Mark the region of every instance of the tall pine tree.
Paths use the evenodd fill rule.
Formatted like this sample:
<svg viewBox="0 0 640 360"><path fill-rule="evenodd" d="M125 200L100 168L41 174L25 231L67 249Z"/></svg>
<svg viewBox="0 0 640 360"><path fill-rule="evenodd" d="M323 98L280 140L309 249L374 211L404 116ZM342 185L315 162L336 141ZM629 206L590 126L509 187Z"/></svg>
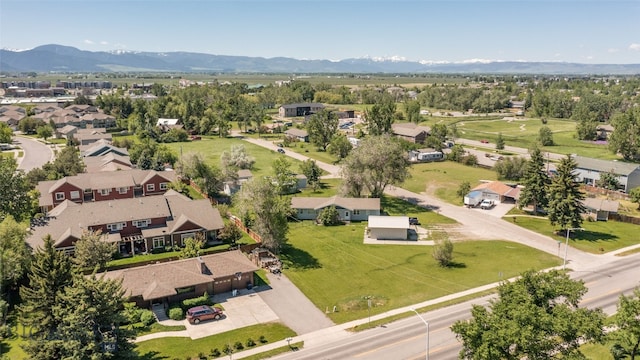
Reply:
<svg viewBox="0 0 640 360"><path fill-rule="evenodd" d="M519 204L519 209L532 203L535 215L540 208L546 208L548 203L547 193L550 182L550 178L544 168L544 160L540 150L537 146L532 149L530 156L531 156L530 160L526 163L524 171L523 182L524 187L520 193Z"/></svg>
<svg viewBox="0 0 640 360"><path fill-rule="evenodd" d="M53 313L53 307L59 303L61 294L72 281L72 268L69 256L55 249L53 240L48 234L44 239L44 243L41 249L36 250L28 276L30 284L20 287L20 293L23 303L20 309L24 324L29 324L36 335L47 337L56 329L60 321Z"/></svg>
<svg viewBox="0 0 640 360"><path fill-rule="evenodd" d="M568 228L573 228L580 227L583 221L582 215L586 210L582 201L585 199L585 195L580 188L580 184L577 180L574 172L577 167L575 160L569 155L562 159L557 169L557 175L553 177L549 190L548 216L552 226L559 225L561 230L567 231Z"/></svg>

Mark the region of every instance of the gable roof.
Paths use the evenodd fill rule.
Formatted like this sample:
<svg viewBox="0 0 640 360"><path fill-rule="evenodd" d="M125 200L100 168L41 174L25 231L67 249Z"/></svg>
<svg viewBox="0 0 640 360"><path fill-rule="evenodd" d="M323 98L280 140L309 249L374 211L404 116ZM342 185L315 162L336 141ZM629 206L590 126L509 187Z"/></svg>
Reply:
<svg viewBox="0 0 640 360"><path fill-rule="evenodd" d="M347 198L334 196L329 198L323 197L293 197L291 200L291 207L295 209L312 209L317 210L332 206L344 208L350 210L380 210L380 198Z"/></svg>
<svg viewBox="0 0 640 360"><path fill-rule="evenodd" d="M83 161L85 165L86 172L88 173L104 171L131 170L133 167L129 157L116 154L116 153L111 152L103 156L83 157Z"/></svg>
<svg viewBox="0 0 640 360"><path fill-rule="evenodd" d="M122 285L128 296L140 296L145 300L150 300L177 294L177 289L212 282L216 279L231 277L236 273L246 273L259 270L244 254L236 250L192 258L119 270L103 273L106 279L122 279ZM208 270L203 274L202 268Z"/></svg>
<svg viewBox="0 0 640 360"><path fill-rule="evenodd" d="M482 183L471 190L488 190L497 194L501 195L505 195L513 190L513 188L499 181L492 181L490 182Z"/></svg>
<svg viewBox="0 0 640 360"><path fill-rule="evenodd" d="M307 131L303 129L292 128L285 131L285 134L288 135L296 137L306 137L308 136L308 132Z"/></svg>
<svg viewBox="0 0 640 360"><path fill-rule="evenodd" d="M618 213L619 202L605 199L597 198L587 198L582 201L584 205L587 209L591 209L595 211L606 211L614 213Z"/></svg>
<svg viewBox="0 0 640 360"><path fill-rule="evenodd" d="M402 136L411 137L416 137L423 133L429 134L431 130L430 127L421 126L411 123L395 123L391 125L393 134Z"/></svg>
<svg viewBox="0 0 640 360"><path fill-rule="evenodd" d="M639 168L639 164L627 163L619 161L610 161L579 156L577 155L571 155L575 160L577 164L577 169L594 170L603 173L612 172L617 175L622 175L627 176Z"/></svg>
<svg viewBox="0 0 640 360"><path fill-rule="evenodd" d="M176 119L164 118L159 118L157 121L156 126L166 125L169 126L173 125L177 125L179 121L179 119L175 118Z"/></svg>

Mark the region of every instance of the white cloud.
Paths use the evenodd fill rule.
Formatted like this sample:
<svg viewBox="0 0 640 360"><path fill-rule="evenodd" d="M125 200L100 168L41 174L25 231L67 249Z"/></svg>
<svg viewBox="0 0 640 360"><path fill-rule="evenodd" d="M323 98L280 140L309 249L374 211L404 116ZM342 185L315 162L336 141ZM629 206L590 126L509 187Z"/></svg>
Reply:
<svg viewBox="0 0 640 360"><path fill-rule="evenodd" d="M110 44L106 41L102 41L101 40L100 45L108 45Z"/></svg>
<svg viewBox="0 0 640 360"><path fill-rule="evenodd" d="M590 55L585 57L587 58L585 59L589 60L593 60L594 57Z"/></svg>
<svg viewBox="0 0 640 360"><path fill-rule="evenodd" d="M640 51L640 44L638 43L631 43L633 44L629 45L629 50Z"/></svg>
<svg viewBox="0 0 640 360"><path fill-rule="evenodd" d="M95 43L91 40L85 39L83 42L86 44L92 45Z"/></svg>
<svg viewBox="0 0 640 360"><path fill-rule="evenodd" d="M611 48L606 51L609 53L615 53L619 52L619 49L615 48Z"/></svg>

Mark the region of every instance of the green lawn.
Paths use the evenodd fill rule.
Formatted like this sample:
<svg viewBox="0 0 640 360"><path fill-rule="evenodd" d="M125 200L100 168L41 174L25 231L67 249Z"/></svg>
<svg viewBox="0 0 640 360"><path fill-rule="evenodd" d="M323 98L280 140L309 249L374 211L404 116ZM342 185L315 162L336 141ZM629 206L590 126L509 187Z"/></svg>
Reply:
<svg viewBox="0 0 640 360"><path fill-rule="evenodd" d="M202 140L176 143L171 143L165 144L170 148L180 157L180 154L185 155L189 153L201 153L208 164L215 165L218 169L220 166L220 156L225 151L229 151L233 145L242 144L249 155L255 158L255 164L251 170L254 177L261 176L271 175L273 171L272 166L273 161L279 156L283 156L274 151L244 141L240 139L232 138L203 137ZM286 158L292 163L291 170L294 172L299 172L300 161L290 158Z"/></svg>
<svg viewBox="0 0 640 360"><path fill-rule="evenodd" d="M240 342L245 346L248 339L253 339L257 346L261 345L258 340L260 336L264 336L269 344L296 335L292 330L278 323L270 323L247 327L195 340L184 338L180 338L170 337L150 340L138 343L138 352L142 358L149 360L170 359L182 359L195 357L202 353L206 355L210 355L212 350L216 348L221 351L226 344L230 344L233 347L236 342Z"/></svg>
<svg viewBox="0 0 640 360"><path fill-rule="evenodd" d="M431 256L431 246L363 245L364 223L353 223L349 225L334 227L321 227L307 221L290 225L289 244L283 251L282 256L286 274L311 300L321 310L329 310L329 318L338 323L366 317L367 311L365 296L373 296L373 314L439 297L514 276L527 269L541 269L555 266L560 263L558 258L518 244L500 241L473 241L456 243L454 251L454 267L442 269ZM331 312L335 305L337 312Z"/></svg>
<svg viewBox="0 0 640 360"><path fill-rule="evenodd" d="M293 195L295 196L304 197L329 197L334 196L338 194L342 179L320 179L320 188L314 191L311 186L308 186L299 193Z"/></svg>
<svg viewBox="0 0 640 360"><path fill-rule="evenodd" d="M285 149L296 152L309 157L316 160L330 164L336 163L338 159L333 155L328 152L318 150L316 146L310 143L296 142L289 144L291 145Z"/></svg>
<svg viewBox="0 0 640 360"><path fill-rule="evenodd" d="M456 205L462 205L463 199L456 194L461 182L468 181L472 188L478 185L480 180L497 180L497 175L494 171L478 167L472 167L449 161L440 162L413 164L410 169L411 177L404 182L400 187L416 193L428 192L449 203Z"/></svg>
<svg viewBox="0 0 640 360"><path fill-rule="evenodd" d="M417 217L423 227L428 228L435 224L451 224L456 223L456 221L426 208L412 204L399 198L386 196L381 199L382 211L388 215L397 216L402 216Z"/></svg>
<svg viewBox="0 0 640 360"><path fill-rule="evenodd" d="M592 253L602 253L607 252L637 244L639 241L637 234L638 230L638 225L627 223L612 221L602 221L594 222L584 221L582 227L586 230L571 232L569 242L570 245L580 250ZM522 217L517 217L517 225L545 235L550 236L554 239L563 242L567 240L564 234L556 235L555 232L559 228L551 226L548 219L544 218ZM507 215L507 219L511 218Z"/></svg>

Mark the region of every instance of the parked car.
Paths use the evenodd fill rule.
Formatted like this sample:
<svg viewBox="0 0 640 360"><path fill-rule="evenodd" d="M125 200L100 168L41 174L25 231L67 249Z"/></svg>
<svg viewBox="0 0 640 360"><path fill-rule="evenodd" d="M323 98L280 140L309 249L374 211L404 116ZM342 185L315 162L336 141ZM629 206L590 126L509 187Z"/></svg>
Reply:
<svg viewBox="0 0 640 360"><path fill-rule="evenodd" d="M277 143L277 146L281 148L284 147L283 143Z"/></svg>
<svg viewBox="0 0 640 360"><path fill-rule="evenodd" d="M415 217L409 217L409 224L412 225L420 225L420 224L419 220Z"/></svg>
<svg viewBox="0 0 640 360"><path fill-rule="evenodd" d="M285 150L281 148L278 148L277 151L278 152L282 154L286 153L285 152Z"/></svg>
<svg viewBox="0 0 640 360"><path fill-rule="evenodd" d="M485 199L481 202L480 207L482 209L489 209L493 207L495 203L494 202L494 201L489 199Z"/></svg>
<svg viewBox="0 0 640 360"><path fill-rule="evenodd" d="M484 144L488 144L490 142L488 140L484 139L480 140L480 142Z"/></svg>
<svg viewBox="0 0 640 360"><path fill-rule="evenodd" d="M188 309L186 317L190 324L198 324L202 321L213 319L218 320L222 318L223 314L222 310L218 308L212 307L207 305L203 305Z"/></svg>

